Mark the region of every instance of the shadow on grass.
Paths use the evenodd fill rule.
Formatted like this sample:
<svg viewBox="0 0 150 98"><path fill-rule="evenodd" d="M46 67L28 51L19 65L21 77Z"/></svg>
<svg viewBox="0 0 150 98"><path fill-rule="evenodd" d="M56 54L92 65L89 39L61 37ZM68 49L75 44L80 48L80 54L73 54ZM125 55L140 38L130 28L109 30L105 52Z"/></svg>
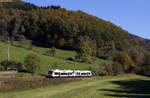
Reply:
<svg viewBox="0 0 150 98"><path fill-rule="evenodd" d="M106 93L109 93L104 95L107 95L105 96L117 97L121 97L136 98L150 98L150 80L130 80L126 81L112 81L110 82L116 85L119 85L120 87L120 88L116 90L117 89L100 89L97 91L106 91ZM113 94L109 94L110 93L115 93Z"/></svg>

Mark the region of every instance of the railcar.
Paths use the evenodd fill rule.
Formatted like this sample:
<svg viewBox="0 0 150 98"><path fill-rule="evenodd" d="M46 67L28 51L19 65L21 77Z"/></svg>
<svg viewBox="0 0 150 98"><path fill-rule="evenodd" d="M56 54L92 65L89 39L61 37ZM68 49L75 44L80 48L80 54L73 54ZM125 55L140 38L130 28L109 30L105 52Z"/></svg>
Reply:
<svg viewBox="0 0 150 98"><path fill-rule="evenodd" d="M92 72L87 70L62 70L56 69L52 69L48 71L48 73L47 77L60 78L62 78L67 77L65 78L70 77L88 77L92 76Z"/></svg>

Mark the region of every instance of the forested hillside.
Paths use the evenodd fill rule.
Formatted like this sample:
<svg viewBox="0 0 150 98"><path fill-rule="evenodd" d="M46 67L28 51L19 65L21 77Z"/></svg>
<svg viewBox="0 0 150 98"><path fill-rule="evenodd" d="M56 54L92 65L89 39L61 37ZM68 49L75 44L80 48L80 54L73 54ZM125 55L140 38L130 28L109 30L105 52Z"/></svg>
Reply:
<svg viewBox="0 0 150 98"><path fill-rule="evenodd" d="M11 37L11 39L18 40L20 39L17 37L24 37L32 40L34 44L40 45L43 46L49 46L47 47L54 46L59 48L72 49L76 49L78 44L83 41L88 40L93 44L96 46L92 48L100 48L104 42L109 42L114 41L116 45L117 49L121 50L121 49L126 47L127 41L127 36L128 32L113 24L109 22L105 21L93 16L87 14L81 11L69 11L62 8L55 9L55 7L51 7L34 9L35 8L32 4L29 8L33 9L35 10L24 11L25 7L23 5L22 7L22 11L20 5L21 7L22 3L14 3L12 4L4 4L7 5L0 9L1 14L0 17L1 21L1 25L5 26L1 32L1 36L2 34L3 36L2 31L7 31ZM118 43L124 43L124 45L120 44Z"/></svg>
<svg viewBox="0 0 150 98"><path fill-rule="evenodd" d="M97 58L105 59L111 62L111 65L107 66L105 65L107 71L111 73L108 74L133 73L133 72L144 75L142 74L150 75L149 71L150 69L149 64L150 66L149 57L150 59L150 54L145 48L149 49L149 44L147 44L148 40L146 41L138 41L134 40L135 37L131 35L127 31L116 25L110 22L106 21L94 16L88 14L79 10L75 11L70 11L59 6L55 6L39 7L32 4L26 3L19 0L19 1L11 3L5 3L0 5L0 40L6 43L9 38L11 45L15 45L16 40L21 45L18 47L23 47L23 43L30 40L30 45L31 45L30 49L32 50L32 45L37 46L51 48L51 47L56 48L67 50L73 50L77 51L77 55L76 55L75 59L69 58L70 59L79 62L85 62L91 63L94 57L99 57Z"/></svg>

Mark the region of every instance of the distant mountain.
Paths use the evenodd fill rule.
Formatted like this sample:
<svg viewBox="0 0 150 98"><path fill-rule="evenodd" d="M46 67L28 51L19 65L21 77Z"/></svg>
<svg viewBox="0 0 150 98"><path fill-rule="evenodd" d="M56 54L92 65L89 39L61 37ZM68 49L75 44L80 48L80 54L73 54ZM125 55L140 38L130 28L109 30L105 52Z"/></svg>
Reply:
<svg viewBox="0 0 150 98"><path fill-rule="evenodd" d="M141 37L131 34L129 34L129 41L133 41L133 40L138 42L148 50L150 51L150 39L145 39Z"/></svg>

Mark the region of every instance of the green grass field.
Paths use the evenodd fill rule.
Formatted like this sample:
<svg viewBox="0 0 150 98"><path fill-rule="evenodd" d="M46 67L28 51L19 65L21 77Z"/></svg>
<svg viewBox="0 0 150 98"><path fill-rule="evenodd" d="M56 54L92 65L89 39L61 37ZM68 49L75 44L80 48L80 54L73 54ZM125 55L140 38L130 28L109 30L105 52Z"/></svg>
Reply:
<svg viewBox="0 0 150 98"><path fill-rule="evenodd" d="M55 57L64 59L67 58L73 58L74 59L76 55L76 52L74 51L70 51L64 50L56 49L56 52ZM50 51L50 48L46 48L33 46L33 51L38 52L36 53L44 54L48 51Z"/></svg>
<svg viewBox="0 0 150 98"><path fill-rule="evenodd" d="M67 58L73 58L74 60L76 53L75 51L70 51L66 50L56 49L56 52L55 57L64 59ZM40 47L39 47L32 45L32 51L42 54L46 54L47 51L50 51L50 48ZM24 42L22 46L24 48L28 49L30 46L30 42L31 41L28 40L24 41ZM20 47L20 45L18 41L14 41L14 45L18 47Z"/></svg>
<svg viewBox="0 0 150 98"><path fill-rule="evenodd" d="M13 60L24 63L25 58L29 53L34 51L38 53L41 59L41 65L40 63L41 68L40 69L39 74L43 74L47 73L48 69L52 67L51 66L57 65L59 69L80 69L85 70L90 69L88 68L94 64L92 64L83 63L72 61L62 59L64 58L73 57L75 56L75 52L73 51L66 51L57 49L56 56L57 57L54 57L42 55L47 49L48 48L45 48L33 47L33 51L30 51L26 49L22 48L18 48L18 47L11 46L10 49L10 60ZM7 60L7 44L0 42L0 61ZM97 64L101 64L105 62L104 60L98 59L96 61Z"/></svg>
<svg viewBox="0 0 150 98"><path fill-rule="evenodd" d="M10 92L0 93L0 98L112 98L116 97L131 98L150 98L150 78L136 75L126 74L127 75L113 76L97 77L87 78L80 81L69 83L53 86L45 87L34 89L26 90L22 91L18 91Z"/></svg>

